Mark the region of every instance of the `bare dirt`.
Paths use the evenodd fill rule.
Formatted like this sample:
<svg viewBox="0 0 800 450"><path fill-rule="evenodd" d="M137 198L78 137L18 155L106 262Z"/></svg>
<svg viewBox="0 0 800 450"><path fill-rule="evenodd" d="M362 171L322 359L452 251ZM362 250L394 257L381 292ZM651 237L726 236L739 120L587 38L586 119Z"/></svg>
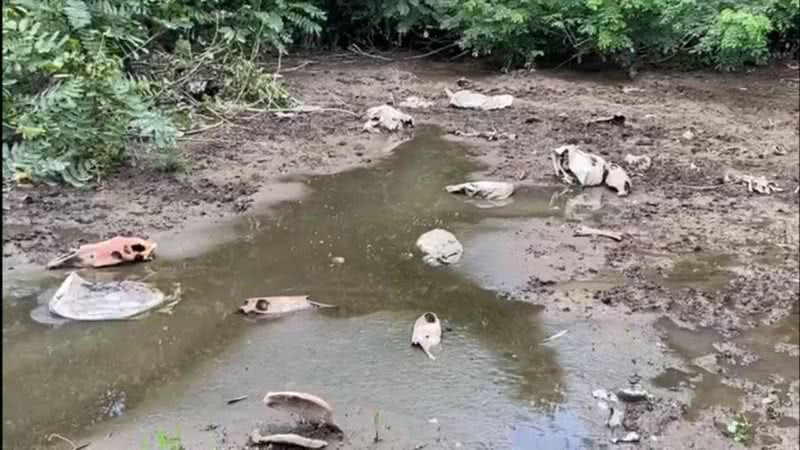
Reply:
<svg viewBox="0 0 800 450"><path fill-rule="evenodd" d="M633 173L633 194L621 199L606 191L603 211L591 215L592 225L625 234L620 244L592 237L592 250L564 270L560 261L547 261L554 274L549 280L536 277L508 289L510 295L547 306L553 318L625 315L648 324L661 315L680 327L704 330L715 336L706 356L677 352L696 361L687 365L687 379L669 389L677 394L643 403L643 409L632 408L624 427L641 433L648 446L659 448L726 448L734 444L724 427L736 409L712 402L691 421L684 420L690 400L679 395L710 382L734 386L747 393L741 407L759 428L758 444L765 448L791 448L796 444L798 423L798 381L771 374L753 375L733 368L757 363L746 338L751 330L783 324L799 306L800 210L795 190L800 182L800 97L797 71L780 64L743 75L692 73L645 73L633 82L616 73L590 74L542 72L489 73L474 65L403 60L392 63L348 57L312 57L313 63L284 74L290 89L307 104L362 113L369 107L415 95L436 102L430 109L406 110L419 123L438 125L458 139L474 144L472 154L487 165L483 177L513 180L522 185L558 185L550 165L550 150L563 144L575 144L620 164L627 154L652 156L654 165L645 173ZM235 126L216 129L184 141L192 169L187 175L165 175L127 167L88 191L42 186L27 188L3 184L3 229L4 273L20 265L43 265L49 259L81 243L120 234L148 237L164 230L177 230L197 222L239 215L253 207L269 182L304 173L332 173L377 161L391 149L398 138L362 133L363 119L335 111L320 111L279 118L269 112L242 117ZM484 113L448 108L444 89L467 88L487 94L512 94L515 98L512 108ZM616 280L607 286L589 288L587 296L568 295L548 285L599 272L613 272ZM769 178L784 190L767 196L749 193L744 185L723 182L726 169ZM665 282L680 273L681 261L706 258L721 258L720 284L704 283L715 276L706 268L692 269L699 283ZM516 233L517 246L530 255L551 253L554 244L541 244L542 230ZM772 342L773 352L797 357L797 342ZM592 119L613 114L625 115L625 124L588 124ZM494 131L505 134L498 139L466 138L456 134ZM286 68L306 62L304 58L285 64ZM695 446L697 433L709 437ZM602 267L588 263L603 257Z"/></svg>

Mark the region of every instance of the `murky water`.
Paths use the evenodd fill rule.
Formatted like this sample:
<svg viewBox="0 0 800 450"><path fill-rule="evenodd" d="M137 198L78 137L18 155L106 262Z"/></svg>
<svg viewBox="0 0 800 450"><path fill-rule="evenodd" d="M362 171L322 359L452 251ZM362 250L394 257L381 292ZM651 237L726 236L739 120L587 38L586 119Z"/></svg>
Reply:
<svg viewBox="0 0 800 450"><path fill-rule="evenodd" d="M402 410L416 404L436 404L438 412L455 414L462 428L455 436L499 448L512 441L511 430L498 431L495 426L518 414L524 423L528 408L559 402L562 373L551 350L538 344L545 335L537 320L537 308L527 304L498 299L495 294L467 281L454 270L426 268L418 258L404 259L421 233L433 227L447 227L456 234L485 217L545 217L559 213L550 205L551 192L519 192L508 207L483 210L443 191L443 185L461 181L476 167L465 158L462 146L440 140L435 130L419 133L413 142L397 149L395 155L377 167L306 180L312 194L299 201L286 203L234 225L237 239L200 256L170 261L163 258L147 265L103 271L101 276L145 279L166 291L180 282L185 298L172 315L153 314L140 320L114 323L70 323L54 328L31 321L30 311L48 295L7 295L3 300L3 448L29 448L50 432L77 435L93 424L137 406L157 386L190 377L199 362L229 350L251 333L263 333L257 349L275 366L262 375L256 393L304 376L316 379L322 394L339 398L387 396ZM341 306L313 317L293 317L279 325L249 322L233 313L244 297L306 293L321 301ZM436 311L449 327L436 366L407 346L412 320L426 310ZM488 390L497 392L482 404L490 416L465 407L470 394ZM312 347L319 344L314 357L286 351L301 337ZM39 292L56 287L61 279L50 276L34 286ZM187 242L159 242L166 251ZM332 255L346 258L342 266L330 264ZM356 386L354 379L370 384Z"/></svg>
<svg viewBox="0 0 800 450"><path fill-rule="evenodd" d="M244 437L266 412L260 400L268 390L306 390L325 397L335 406L340 426L367 442L353 442L353 449L371 445L373 416L379 412L381 437L388 448L414 448L417 444L436 442L439 448L579 448L593 448L607 442L603 416L591 396L591 389L617 386L633 374L646 375L666 361L654 348L656 330L649 323L614 314L591 323L591 293L623 282L618 273L603 271L604 247L573 236L565 221L580 221L613 210L615 197L599 189L570 193L547 189L518 191L509 205L486 210L443 191L444 185L465 180L478 167L466 158L464 146L440 139L437 129L422 130L379 165L336 175L299 179L273 188L269 196L288 200L225 226L198 226L177 237L159 239L160 258L149 264L85 273L88 278L146 280L169 293L179 283L185 296L172 315L153 313L139 320L113 323L68 323L53 327L31 320L31 311L47 301L66 274L26 272L3 287L3 449L38 448L49 433L92 437L92 448L140 448L154 431L183 427L187 448L215 448L214 436L196 433L203 425L224 424L231 436ZM743 377L759 379L776 370L790 380L798 376L786 363L797 361L772 352L776 340L797 345L797 328L785 323L744 335L738 342L767 357L751 366L733 369ZM541 321L540 307L499 297L495 290L518 294L534 273L540 281L555 282L561 294L579 296L585 319ZM668 287L721 289L728 283L730 259L701 255L676 261L672 272L652 279ZM275 321L251 321L234 312L246 297L305 294L340 308L303 312ZM466 254L456 267L434 269L423 265L413 244L420 234L434 227L446 227L465 242ZM411 323L424 311L436 311L447 328L435 362L409 346ZM663 325L669 346L686 360L713 351L714 336ZM693 412L711 404L734 404L741 393L706 374L693 403ZM671 369L652 381L665 389L699 380L695 374ZM570 331L554 343L541 345L542 339L563 328ZM225 399L245 394L249 399L228 408ZM519 239L539 243L533 248L517 245ZM333 256L346 258L343 265L331 264Z"/></svg>

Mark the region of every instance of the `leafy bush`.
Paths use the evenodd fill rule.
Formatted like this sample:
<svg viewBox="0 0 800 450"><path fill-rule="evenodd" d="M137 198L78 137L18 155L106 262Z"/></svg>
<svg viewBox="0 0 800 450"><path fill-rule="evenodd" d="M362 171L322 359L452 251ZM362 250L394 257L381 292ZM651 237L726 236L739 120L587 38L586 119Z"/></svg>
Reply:
<svg viewBox="0 0 800 450"><path fill-rule="evenodd" d="M710 54L715 63L721 68L730 69L739 69L747 63L764 64L767 60L768 55L767 44L767 35L772 29L772 24L766 16L745 11L725 9L720 12L713 25L701 41L699 49Z"/></svg>
<svg viewBox="0 0 800 450"><path fill-rule="evenodd" d="M80 186L104 173L127 157L127 147L135 140L140 140L160 152L174 152L178 133L167 117L152 108L152 102L141 95L136 82L126 77L122 69L122 58L114 52L141 44L135 35L125 35L122 29L115 32L110 27L111 17L100 2L94 10L81 0L58 1L12 1L3 7L3 126L14 129L21 139L10 144L4 135L3 151L4 175L33 180L61 180Z"/></svg>
<svg viewBox="0 0 800 450"><path fill-rule="evenodd" d="M508 66L530 63L537 58L578 58L587 55L598 55L628 66L640 63L659 63L676 55L700 64L712 64L724 69L740 69L748 64L762 64L768 60L770 45L776 42L783 46L797 47L800 0L475 0L349 1L343 20L358 23L362 32L353 39L370 37L374 29L379 28L382 35L438 32L450 37L475 56L492 55ZM387 38L387 42L399 42L400 38ZM363 17L354 11L362 11Z"/></svg>
<svg viewBox="0 0 800 450"><path fill-rule="evenodd" d="M166 169L180 169L182 159L177 150L178 131L172 116L182 95L177 91L192 81L191 77L173 72L170 77L154 77L152 66L134 77L130 72L134 62L148 61L166 37L183 42L188 55L168 55L168 65L183 62L204 69L212 66L239 100L268 107L285 107L289 100L288 94L272 76L256 65L254 58L265 48L283 52L296 36L319 33L324 13L309 2L278 0L252 1L130 0L3 0L3 175L22 181L65 181L76 186L82 186L103 175L133 155L147 159ZM198 64L191 60L193 46L209 58ZM211 54L203 53L203 47L214 46Z"/></svg>
<svg viewBox="0 0 800 450"><path fill-rule="evenodd" d="M3 0L3 174L21 180L56 180L81 186L103 175L133 155L148 160L165 169L180 169L182 159L177 149L179 121L185 129L204 114L221 121L245 107L280 108L289 106L292 100L278 81L258 64L258 56L269 50L284 53L302 37L326 36L334 43L339 35L358 43L436 47L457 46L476 57L491 57L507 67L528 65L541 58L562 61L596 55L630 68L643 63L659 64L673 57L692 65L712 65L723 70L739 70L749 65L766 63L774 53L797 54L800 38L800 0L324 0ZM197 83L215 82L222 93L211 100L198 98L192 93Z"/></svg>

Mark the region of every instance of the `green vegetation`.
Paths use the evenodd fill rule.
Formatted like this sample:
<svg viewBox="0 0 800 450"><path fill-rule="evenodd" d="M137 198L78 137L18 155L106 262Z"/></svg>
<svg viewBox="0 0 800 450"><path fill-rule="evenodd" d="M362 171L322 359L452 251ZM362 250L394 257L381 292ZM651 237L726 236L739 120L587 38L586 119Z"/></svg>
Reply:
<svg viewBox="0 0 800 450"><path fill-rule="evenodd" d="M129 159L173 172L186 166L177 146L181 133L228 121L243 108L271 109L292 106L292 98L261 62L267 54L285 53L297 45L330 45L403 46L419 49L439 49L492 59L508 68L530 65L537 60L565 61L599 57L631 69L642 64L664 64L668 59L688 67L711 67L721 70L741 70L747 66L767 63L773 56L797 55L800 37L800 0L358 0L352 1L322 0L3 0L3 175L20 181L66 182L76 186L88 185Z"/></svg>
<svg viewBox="0 0 800 450"><path fill-rule="evenodd" d="M735 442L744 443L748 442L752 437L752 426L746 417L742 414L738 414L728 425L727 430Z"/></svg>
<svg viewBox="0 0 800 450"><path fill-rule="evenodd" d="M185 449L181 441L180 434L176 432L175 436L171 436L167 433L163 431L156 431L156 446L154 450L185 450ZM151 450L150 444L146 443L142 447L143 450Z"/></svg>

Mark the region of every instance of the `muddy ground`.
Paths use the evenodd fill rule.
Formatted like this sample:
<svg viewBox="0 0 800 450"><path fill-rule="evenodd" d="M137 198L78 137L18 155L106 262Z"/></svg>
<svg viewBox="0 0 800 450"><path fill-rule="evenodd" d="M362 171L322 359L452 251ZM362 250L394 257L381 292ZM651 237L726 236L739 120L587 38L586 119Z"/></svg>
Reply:
<svg viewBox="0 0 800 450"><path fill-rule="evenodd" d="M745 75L645 73L631 82L621 73L527 72L496 74L475 65L404 60L391 63L347 56L315 56L284 63L284 68L311 62L284 75L291 90L308 105L363 113L369 107L415 95L436 101L430 109L408 110L419 124L434 124L446 131L494 131L516 135L514 140L452 137L473 144L473 156L486 163L485 177L516 180L520 185L557 185L549 163L549 150L564 144L577 144L619 163L628 153L653 157L653 168L633 175L633 194L623 200L606 191L604 203L610 207L590 217L597 226L625 233L622 243L596 242L606 260L601 271L612 272L622 281L570 297L549 287L552 281L562 282L599 269L580 265L561 267L554 261L553 279L535 278L504 288L510 296L545 305L552 318L581 318L594 314L650 323L655 316L665 316L676 326L714 332L715 349L694 363L720 383L745 389L741 410L749 414L759 432L756 443L769 448L794 448L798 432L798 382L767 374L756 382L730 367L753 365L747 349L733 342L755 329L795 319L800 289L798 275L800 210L795 189L800 181L798 70L780 64ZM127 167L89 191L55 187L20 188L3 184L3 273L37 265L82 242L123 234L146 236L243 213L260 200L265 186L279 178L308 173L331 173L375 162L391 150L397 138L362 133L363 120L343 112L326 110L280 118L268 113L241 117L236 126L216 129L184 140L192 171L176 177ZM733 444L723 428L737 409L712 403L686 421L689 400L659 398L640 411L632 408L626 428L640 431L647 445L657 448L692 448L700 432L706 443L695 448L721 448ZM516 100L510 109L488 112L470 112L448 108L444 89L463 87L489 94L512 94ZM676 267L676 259L720 261L732 275L717 286L704 283L712 271L701 267L699 284L671 286L667 280ZM749 193L745 186L722 182L728 168L754 175L764 175L784 190L768 196ZM515 245L532 255L548 253L540 233L517 230ZM669 389L680 394L703 388L702 376L688 376ZM592 119L612 114L625 115L625 125L587 124ZM774 352L797 356L797 344L775 343Z"/></svg>

